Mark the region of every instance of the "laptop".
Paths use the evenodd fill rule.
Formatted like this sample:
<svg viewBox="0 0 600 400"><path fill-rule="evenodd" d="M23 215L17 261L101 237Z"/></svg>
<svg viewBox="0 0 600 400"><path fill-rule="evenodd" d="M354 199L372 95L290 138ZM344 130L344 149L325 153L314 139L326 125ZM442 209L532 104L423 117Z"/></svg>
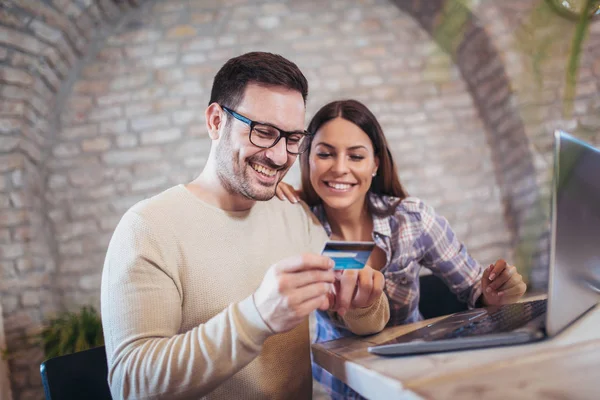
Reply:
<svg viewBox="0 0 600 400"><path fill-rule="evenodd" d="M376 346L369 347L367 351L380 355L406 355L520 344L542 340L555 336L600 302L600 151L562 131L555 131L554 136L554 168L552 198L549 279L547 299L475 309L457 313Z"/></svg>

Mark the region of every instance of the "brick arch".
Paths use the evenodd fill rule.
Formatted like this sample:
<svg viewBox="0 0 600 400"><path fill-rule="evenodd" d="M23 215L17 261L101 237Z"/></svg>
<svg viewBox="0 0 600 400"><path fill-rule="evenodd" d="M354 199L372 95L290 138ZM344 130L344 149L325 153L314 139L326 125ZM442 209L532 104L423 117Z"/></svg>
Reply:
<svg viewBox="0 0 600 400"><path fill-rule="evenodd" d="M66 183L81 189L83 179L93 186L98 172L49 176L47 169L56 166L56 160L45 156L58 135L54 119L64 108L63 115L75 119L111 102L128 101L123 99L93 97L93 101L84 103L92 97L79 96L62 106L63 91L71 94L68 80L99 34L110 30L137 5L138 1L100 0L91 2L82 0L12 0L0 14L0 32L11 41L0 49L0 72L2 108L1 124L0 157L0 208L7 197L11 207L8 213L0 214L0 244L8 241L7 251L1 254L0 300L3 305L10 348L21 351L22 364L10 363L16 398L26 397L39 390L39 372L31 366L42 358L38 348L16 347L16 338L41 322L45 313L62 307L61 299L53 297L53 288L62 295L75 286L94 286L93 276L68 275L76 269L86 269L86 264L76 257L61 265L57 241L71 236L84 235L89 226L74 220L70 213L103 213L101 208L91 208L86 204L69 204L70 197L54 197L64 208L52 207L52 193L57 194ZM502 80L478 84L502 66L484 31L468 34L454 60L461 70L487 128L489 147L498 151L493 163L498 183L502 188L505 215L520 215L509 223L514 241L521 237L528 216L519 214L513 210L526 210L530 193L537 197L534 179L531 187L523 166L531 166L531 155L525 151L524 162L510 150L510 146L527 149L526 140L520 142L504 121L513 121L508 81L502 72ZM233 47L217 48L216 41L198 39L188 44L185 61L190 63L189 72L198 80L212 78L212 66L199 65L204 58L220 62L233 55ZM395 1L400 8L415 18L432 36L444 2L433 0L424 2ZM104 121L96 135L90 126L80 125L60 133L71 138L86 136L85 146L102 150L105 143ZM123 175L123 186L130 171L120 165L124 158L131 157L127 150L132 137L123 134L116 143L125 149L102 156L116 166L109 171L110 178ZM145 15L124 27L132 30L130 35L113 37L108 41L119 46L145 37L152 41L152 30L143 29ZM176 146L175 155L185 157L193 146L205 145L195 121L185 133L191 140ZM169 61L169 54L152 57L142 46L131 49L130 56L142 63L152 62L162 65ZM187 93L197 89L180 78L176 69L155 74L158 80L177 82L177 89ZM103 68L116 69L123 55L120 49L106 48L97 55L106 62ZM83 243L81 248L66 245L63 250L68 255L82 251L85 257L90 257L92 243ZM151 143L168 139L178 131L163 130L160 137L149 134L142 138ZM72 92L90 92L106 84L105 80L88 87L79 81ZM193 111L185 109L170 117L183 124L194 116ZM478 45L490 51L496 63L478 62L480 57ZM157 153L155 148L142 149L140 161L153 160ZM191 108L203 106L206 100L190 96L184 105ZM219 18L219 12L211 10L198 23L211 22ZM258 36L248 35L246 44L235 49L253 48ZM106 122L106 128L116 134L128 128ZM162 8L176 15L179 5L163 2ZM54 152L67 154L72 149L67 144L51 148ZM242 26L248 9L241 8L236 21ZM153 188L163 183L147 180L140 185ZM377 80L367 76L361 85L377 85ZM139 95L153 98L162 92L145 91ZM176 36L188 34L186 30L174 29L169 33ZM202 164L203 159L188 159L194 168ZM285 34L301 36L304 30L297 28ZM385 98L388 87L372 90ZM160 103L160 107L181 107L178 103ZM281 5L271 3L267 8L276 13ZM299 60L308 67L318 60ZM92 69L83 70L82 76L99 72ZM440 45L448 50L453 45L439 40ZM106 218L107 230L112 229L113 220ZM129 85L130 81L122 80L111 85ZM267 26L274 21L267 19L257 22ZM77 169L77 165L65 163L64 168ZM507 182L517 182L521 186L506 187ZM285 48L294 59L293 51L301 48ZM174 175L188 173L183 169L173 171ZM91 263L97 269L100 262L94 258ZM471 15L466 25L477 23ZM321 24L335 13L329 12ZM135 112L155 112L152 108ZM386 41L386 35L379 35L379 40ZM141 116L132 127L143 122ZM72 191L63 193L69 196L77 194ZM368 22L364 29L374 28ZM475 93L488 85L483 93ZM513 180L511 173L521 177ZM363 73L369 74L368 64ZM330 69L329 76L337 73ZM497 133L507 131L503 137Z"/></svg>
<svg viewBox="0 0 600 400"><path fill-rule="evenodd" d="M59 294L61 283L56 280L57 252L45 195L47 187L46 165L47 155L57 131L57 121L63 93L68 90L68 81L97 38L108 28L114 26L131 10L137 7L141 0L101 0L97 1L57 0L43 2L36 0L7 0L0 3L0 209L0 299L8 352L15 355L9 362L12 391L15 399L40 397L41 389L38 367L43 358L42 350L25 342L23 338L35 330L45 318L63 307Z"/></svg>
<svg viewBox="0 0 600 400"><path fill-rule="evenodd" d="M415 1L407 0L391 0L401 10L410 15L429 33L443 50L451 56L462 75L485 127L486 138L491 149L495 175L501 194L505 221L512 236L512 244L517 249L515 263L522 266L535 269L542 263L545 255L545 240L540 240L539 233L544 230L539 228L540 218L538 206L539 193L534 162L524 124L514 102L510 79L500 55L488 33L482 26L473 12L458 2L448 2L444 0ZM451 21L463 21L453 27Z"/></svg>

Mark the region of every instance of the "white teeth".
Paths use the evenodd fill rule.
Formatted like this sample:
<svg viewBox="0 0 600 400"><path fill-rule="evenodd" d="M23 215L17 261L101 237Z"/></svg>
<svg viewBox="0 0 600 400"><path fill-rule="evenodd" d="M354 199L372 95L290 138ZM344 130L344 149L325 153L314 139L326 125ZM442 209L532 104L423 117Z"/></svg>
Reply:
<svg viewBox="0 0 600 400"><path fill-rule="evenodd" d="M252 168L261 173L268 176L273 176L277 173L275 172L277 171L269 169L261 165L255 164L251 164Z"/></svg>
<svg viewBox="0 0 600 400"><path fill-rule="evenodd" d="M346 190L350 188L351 186L350 184L332 183L328 182L327 185L338 190Z"/></svg>

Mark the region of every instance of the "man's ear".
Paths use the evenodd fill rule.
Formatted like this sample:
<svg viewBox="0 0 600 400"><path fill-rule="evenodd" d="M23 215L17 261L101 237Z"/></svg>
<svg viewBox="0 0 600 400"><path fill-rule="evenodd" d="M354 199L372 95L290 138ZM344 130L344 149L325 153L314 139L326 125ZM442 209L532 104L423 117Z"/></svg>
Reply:
<svg viewBox="0 0 600 400"><path fill-rule="evenodd" d="M220 137L220 129L224 126L225 122L223 115L224 113L221 107L216 103L211 103L205 111L205 117L207 129L209 137L213 140L218 140Z"/></svg>

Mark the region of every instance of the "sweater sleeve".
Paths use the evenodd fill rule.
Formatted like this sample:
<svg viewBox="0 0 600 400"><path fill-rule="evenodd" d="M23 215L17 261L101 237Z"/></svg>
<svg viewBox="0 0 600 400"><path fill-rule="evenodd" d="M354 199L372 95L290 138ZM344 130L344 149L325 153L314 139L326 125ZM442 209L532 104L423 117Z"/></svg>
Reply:
<svg viewBox="0 0 600 400"><path fill-rule="evenodd" d="M343 320L345 327L355 334L360 335L366 335L378 333L384 329L390 318L389 301L385 293L382 293L379 299L374 302L370 307L349 309L343 317Z"/></svg>
<svg viewBox="0 0 600 400"><path fill-rule="evenodd" d="M204 323L186 332L181 332L183 294L177 273L179 259L176 245L168 246L168 235L160 235L134 211L128 211L120 222L111 240L104 265L101 290L102 318L109 370L108 379L113 397L122 399L139 398L151 399L166 398L172 399L205 396L230 377L249 363L260 353L264 342L272 333L259 315L252 296L230 306Z"/></svg>

